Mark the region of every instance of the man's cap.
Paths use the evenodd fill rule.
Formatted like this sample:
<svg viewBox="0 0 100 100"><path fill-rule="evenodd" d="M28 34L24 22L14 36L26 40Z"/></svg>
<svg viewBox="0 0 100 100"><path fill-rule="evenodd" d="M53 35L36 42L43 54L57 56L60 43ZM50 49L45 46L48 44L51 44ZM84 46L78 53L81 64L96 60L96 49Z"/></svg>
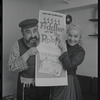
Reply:
<svg viewBox="0 0 100 100"><path fill-rule="evenodd" d="M36 19L28 19L24 20L19 23L19 27L24 28L33 27L37 26L38 22L38 20Z"/></svg>

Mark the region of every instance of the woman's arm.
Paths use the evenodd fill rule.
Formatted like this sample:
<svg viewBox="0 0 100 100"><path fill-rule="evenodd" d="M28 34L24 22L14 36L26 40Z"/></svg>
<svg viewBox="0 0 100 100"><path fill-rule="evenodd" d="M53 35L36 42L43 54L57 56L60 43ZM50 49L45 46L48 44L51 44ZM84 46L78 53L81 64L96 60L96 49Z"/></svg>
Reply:
<svg viewBox="0 0 100 100"><path fill-rule="evenodd" d="M61 62L63 66L64 70L69 70L70 71L76 68L77 68L77 66L81 64L83 62L85 54L85 51L83 50L79 50L79 52L77 53L72 57L69 56L68 52L64 52L59 58L59 59Z"/></svg>

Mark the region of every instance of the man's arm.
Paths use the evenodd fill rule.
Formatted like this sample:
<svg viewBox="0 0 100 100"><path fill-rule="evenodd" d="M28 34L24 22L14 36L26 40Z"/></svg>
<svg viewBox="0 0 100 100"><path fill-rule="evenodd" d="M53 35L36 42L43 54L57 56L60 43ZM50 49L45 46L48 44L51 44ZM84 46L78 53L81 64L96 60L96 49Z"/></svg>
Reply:
<svg viewBox="0 0 100 100"><path fill-rule="evenodd" d="M19 47L18 42L16 42L13 46L11 50L8 63L9 69L11 71L18 71L18 72L28 69L28 66L26 62L28 58L28 56L24 54L25 55L20 56Z"/></svg>

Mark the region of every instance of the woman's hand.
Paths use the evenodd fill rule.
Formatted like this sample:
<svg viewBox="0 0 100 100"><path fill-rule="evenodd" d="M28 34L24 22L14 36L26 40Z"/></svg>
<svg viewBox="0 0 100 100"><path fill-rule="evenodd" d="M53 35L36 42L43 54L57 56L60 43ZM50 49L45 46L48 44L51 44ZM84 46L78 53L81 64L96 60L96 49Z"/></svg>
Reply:
<svg viewBox="0 0 100 100"><path fill-rule="evenodd" d="M66 41L62 38L61 39L57 37L58 43L58 47L61 49L62 53L67 51Z"/></svg>

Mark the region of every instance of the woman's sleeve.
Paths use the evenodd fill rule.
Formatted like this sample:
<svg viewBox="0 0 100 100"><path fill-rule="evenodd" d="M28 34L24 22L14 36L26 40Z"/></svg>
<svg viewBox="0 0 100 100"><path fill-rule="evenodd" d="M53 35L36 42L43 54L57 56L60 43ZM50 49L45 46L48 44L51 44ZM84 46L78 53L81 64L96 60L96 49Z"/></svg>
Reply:
<svg viewBox="0 0 100 100"><path fill-rule="evenodd" d="M8 63L9 69L9 71L17 71L18 72L28 69L27 63L24 61L23 57L20 56L19 47L18 42L15 42L15 43L12 48L10 54Z"/></svg>
<svg viewBox="0 0 100 100"><path fill-rule="evenodd" d="M72 57L69 56L68 52L64 52L59 58L59 59L61 62L63 66L64 70L69 70L70 71L74 69L74 68L78 68L76 67L81 64L83 62L85 54L85 51L81 50Z"/></svg>

